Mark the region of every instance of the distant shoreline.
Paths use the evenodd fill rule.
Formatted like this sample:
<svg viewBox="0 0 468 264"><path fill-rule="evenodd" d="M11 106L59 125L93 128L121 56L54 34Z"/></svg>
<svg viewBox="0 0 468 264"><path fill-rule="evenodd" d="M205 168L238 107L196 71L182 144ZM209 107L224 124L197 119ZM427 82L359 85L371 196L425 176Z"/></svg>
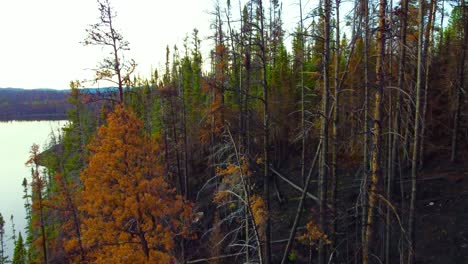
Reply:
<svg viewBox="0 0 468 264"><path fill-rule="evenodd" d="M62 115L52 115L45 114L47 115L36 115L16 116L10 116L8 117L0 116L0 122L4 122L21 121L55 121L68 120L68 116L66 114Z"/></svg>

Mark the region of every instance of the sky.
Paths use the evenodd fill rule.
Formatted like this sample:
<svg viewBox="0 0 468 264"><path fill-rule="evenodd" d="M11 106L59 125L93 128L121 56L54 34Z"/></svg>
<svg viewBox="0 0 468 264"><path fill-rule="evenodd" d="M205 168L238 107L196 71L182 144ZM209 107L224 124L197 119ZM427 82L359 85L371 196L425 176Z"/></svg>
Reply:
<svg viewBox="0 0 468 264"><path fill-rule="evenodd" d="M99 47L84 46L82 42L86 36L86 30L90 24L98 22L99 15L96 0L0 0L0 89L9 87L30 89L40 88L69 89L69 81L91 79L94 75L92 70L108 52ZM176 44L181 47L184 38L192 33L196 27L202 40L202 46L213 46L207 38L210 34L210 23L213 17L210 13L214 10L215 0L113 0L112 3L117 13L116 27L130 44L131 51L125 56L134 59L138 65L137 72L143 76L149 76L153 69L161 69L165 61L165 49L168 44L171 48ZM299 18L293 18L298 15L297 0L285 0L283 5L284 13L288 15L290 22ZM208 51L204 51L204 58L208 57ZM226 0L219 0L223 5ZM291 26L286 23L285 28ZM306 5L311 1L305 1Z"/></svg>
<svg viewBox="0 0 468 264"><path fill-rule="evenodd" d="M92 78L93 73L90 69L95 67L107 52L98 47L85 46L81 43L87 35L85 31L90 25L98 21L99 15L96 0L0 0L0 87L35 88L44 88L67 89L71 80L79 80ZM169 1L157 0L113 0L112 4L117 12L117 28L130 43L131 50L127 56L135 59L139 66L138 70L145 75L149 75L152 66L157 67L164 62L165 48L167 44L171 46L182 41L186 34L191 32L195 26L208 32L209 28L208 10L212 7L212 1L173 0Z"/></svg>

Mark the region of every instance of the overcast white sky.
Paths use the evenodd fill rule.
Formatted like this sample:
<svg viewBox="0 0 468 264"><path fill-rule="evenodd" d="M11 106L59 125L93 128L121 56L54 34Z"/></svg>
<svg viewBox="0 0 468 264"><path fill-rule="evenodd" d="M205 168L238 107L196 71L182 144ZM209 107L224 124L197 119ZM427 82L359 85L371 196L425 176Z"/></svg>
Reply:
<svg viewBox="0 0 468 264"><path fill-rule="evenodd" d="M0 0L0 87L30 88L44 88L67 89L71 80L81 80L93 78L93 72L89 69L96 66L106 52L100 48L83 46L80 42L84 40L88 26L98 21L99 14L95 0ZM113 0L112 4L117 12L117 27L130 43L131 52L126 56L135 59L138 65L138 73L148 77L152 68L160 69L164 65L166 44L172 47L175 43L181 48L181 43L187 34L191 34L195 27L200 31L200 38L205 39L210 33L210 22L212 18L209 14L213 9L215 0ZM291 30L298 18L297 0L284 0L283 7L285 29ZM314 0L305 0L304 9L310 9ZM208 40L204 40L206 46L211 46ZM219 0L223 5L227 0ZM234 4L240 0L231 0Z"/></svg>

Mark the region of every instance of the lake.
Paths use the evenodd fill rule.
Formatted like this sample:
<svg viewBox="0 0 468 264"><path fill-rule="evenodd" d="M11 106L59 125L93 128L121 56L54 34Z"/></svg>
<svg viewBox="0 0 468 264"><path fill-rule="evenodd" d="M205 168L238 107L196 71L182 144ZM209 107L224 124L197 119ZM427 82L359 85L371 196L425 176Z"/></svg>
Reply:
<svg viewBox="0 0 468 264"><path fill-rule="evenodd" d="M31 169L25 166L25 162L28 160L30 147L34 142L40 146L40 151L43 151L53 130L56 135L62 126L66 124L66 121L13 121L9 122L0 122L0 212L3 216L5 220L6 252L10 257L10 261L13 254L13 242L10 238L12 235L12 225L9 216L14 215L15 228L18 233L20 230L24 237L24 232L26 225L23 192L22 181L26 176L29 184L31 177Z"/></svg>

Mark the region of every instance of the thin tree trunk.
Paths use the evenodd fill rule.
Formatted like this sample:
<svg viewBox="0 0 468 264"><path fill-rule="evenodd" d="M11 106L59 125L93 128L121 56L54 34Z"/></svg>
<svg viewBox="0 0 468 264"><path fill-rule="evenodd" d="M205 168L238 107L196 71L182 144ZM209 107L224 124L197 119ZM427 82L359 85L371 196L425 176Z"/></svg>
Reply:
<svg viewBox="0 0 468 264"><path fill-rule="evenodd" d="M456 107L454 119L454 124L452 132L451 160L452 164L456 161L458 152L458 131L460 126L461 112L463 101L463 96L462 91L464 87L464 78L466 51L468 47L468 40L467 36L468 31L467 10L464 0L461 0L460 6L461 6L463 14L462 15L462 23L464 23L464 43L462 49L462 54L460 60L460 68L459 72L457 89L456 94Z"/></svg>
<svg viewBox="0 0 468 264"><path fill-rule="evenodd" d="M408 0L402 0L401 5L401 13L400 18L401 24L400 28L399 51L400 55L399 59L398 74L398 89L397 91L395 111L393 135L391 150L392 155L391 159L390 170L392 174L392 178L395 179L396 177L397 169L396 167L398 163L398 172L400 172L400 165L401 167L400 158L400 139L401 135L400 131L401 126L402 98L404 86L405 73L406 51L406 40L407 18ZM401 207L404 208L403 182L401 178L401 173L399 173L400 177L400 192L402 193L401 198ZM401 233L400 241L403 241L403 234ZM388 257L387 262L388 263L390 257Z"/></svg>
<svg viewBox="0 0 468 264"><path fill-rule="evenodd" d="M283 254L283 257L281 263L282 264L286 263L287 259L288 259L289 253L292 248L292 247L296 233L298 224L301 217L306 196L310 181L312 177L312 172L314 168L321 149L321 143L320 141L318 147L317 145L317 150L310 169L306 180L304 184L304 188L302 192L300 201L299 202L298 207L296 211L295 218L290 233L286 248Z"/></svg>
<svg viewBox="0 0 468 264"><path fill-rule="evenodd" d="M425 30L424 39L424 44L423 51L425 62L424 60L425 69L423 105L422 104L421 139L419 154L418 167L421 171L424 165L425 137L426 126L425 122L427 109L428 92L429 84L429 69L431 64L432 52L432 39L434 27L434 23L436 11L436 0L431 0L430 5L428 22Z"/></svg>
<svg viewBox="0 0 468 264"><path fill-rule="evenodd" d="M330 76L329 72L330 56L330 27L331 5L330 0L324 0L324 39L323 62L322 60L323 68L323 83L321 129L321 136L322 146L319 171L319 181L318 185L319 191L319 227L322 232L326 234L326 207L327 191L328 165L328 142L329 126L328 122L329 114L329 98L330 86L329 82ZM325 241L320 239L318 247L318 264L324 264L326 261L326 254Z"/></svg>
<svg viewBox="0 0 468 264"><path fill-rule="evenodd" d="M182 125L184 156L184 171L183 190L185 199L188 199L189 195L188 177L188 148L187 131L186 110L185 97L185 93L184 88L182 84L179 84L181 88L182 110ZM179 77L182 79L183 77L184 76Z"/></svg>
<svg viewBox="0 0 468 264"><path fill-rule="evenodd" d="M123 82L122 83L121 68L120 61L118 55L117 40L117 36L115 35L115 31L113 27L112 20L113 17L111 13L111 9L108 5L107 12L107 18L109 22L110 34L111 32L111 38L113 42L112 44L114 59L114 69L118 79L118 83L119 99L120 103L124 103Z"/></svg>
<svg viewBox="0 0 468 264"><path fill-rule="evenodd" d="M238 70L238 94L239 116L239 131L240 129L239 138L239 155L243 155L245 147L245 119L243 105L244 105L243 101L244 95L243 96L242 73L242 63L243 62L239 61ZM250 255L249 253L250 241L249 213L248 210L244 212L245 222L245 248L246 246L245 255L245 259L246 263L250 263ZM240 22L240 39L237 44L240 49L240 57L244 52L244 41L244 23L242 8L239 0L239 16L241 17ZM230 29L231 35L231 44L234 55L234 35L230 26L229 15L228 18L228 25ZM246 198L249 197L247 187L244 187L244 194ZM259 255L261 259L261 252ZM238 60L235 57L234 60ZM258 248L261 249L261 247Z"/></svg>
<svg viewBox="0 0 468 264"><path fill-rule="evenodd" d="M260 15L260 53L262 65L263 106L263 154L264 158L263 193L263 197L267 214L265 222L264 237L264 257L263 259L265 264L271 264L271 228L270 195L270 185L269 162L269 124L268 95L267 68L267 58L264 23L264 12L262 0L258 0L258 12Z"/></svg>
<svg viewBox="0 0 468 264"><path fill-rule="evenodd" d="M183 166L184 166L183 185L181 189L183 193L184 198L188 200L189 195L188 176L188 150L187 129L186 112L185 95L184 86L180 83L183 78L182 73L181 73L178 80L180 89L180 94L182 101L182 122L183 144L183 157L184 161ZM182 263L186 263L187 259L186 252L186 241L182 236L181 241L181 251ZM148 247L146 241L147 240L143 240L143 248ZM144 239L144 234L142 238ZM147 259L149 256L147 254Z"/></svg>
<svg viewBox="0 0 468 264"><path fill-rule="evenodd" d="M386 28L385 18L386 14L386 0L380 0L379 5L379 21L377 33L377 45L376 82L377 87L375 94L374 122L373 125L373 144L371 156L371 183L369 191L369 199L365 238L364 239L365 242L363 246L363 264L369 264L370 246L374 224L374 211L376 206L377 194L376 196L377 188L381 174L380 158L381 152L381 126L383 99L383 90L385 83L384 61L385 49L385 40L386 36L385 32Z"/></svg>
<svg viewBox="0 0 468 264"><path fill-rule="evenodd" d="M364 87L364 112L363 131L364 135L363 158L363 190L361 194L362 214L361 222L362 224L361 231L362 251L362 255L364 255L365 239L368 205L368 197L367 188L368 190L369 156L368 152L369 144L369 123L368 119L369 115L369 97L368 93L369 87L369 39L370 35L369 24L369 4L368 0L362 0L361 2L364 19Z"/></svg>
<svg viewBox="0 0 468 264"><path fill-rule="evenodd" d="M393 123L392 114L394 113L393 102L393 93L390 88L389 92L389 99L388 106L389 104L388 125L389 130L388 137L388 142L387 146L388 150L387 162L387 169L386 176L387 174L386 185L386 194L388 202L391 203L392 198L393 176L394 175L392 163L393 152L392 144L394 135L392 132L392 121ZM391 210L390 205L386 206L385 230L384 253L385 259L385 263L390 264L391 234ZM393 76L393 38L390 37L388 46L389 50L389 73L390 77L388 81L388 85L392 88ZM390 34L393 34L393 16L390 16ZM390 0L389 9L390 14L393 8L393 0Z"/></svg>
<svg viewBox="0 0 468 264"><path fill-rule="evenodd" d="M137 235L139 239L141 247L142 250L145 255L147 262L149 259L150 253L150 249L146 238L144 229L141 224L143 221L143 213L140 206L141 204L140 196L138 193L135 198L137 203L137 215L136 228L138 233ZM183 262L185 262L185 254L184 247L182 247L183 258Z"/></svg>
<svg viewBox="0 0 468 264"><path fill-rule="evenodd" d="M174 104L173 99L172 97L169 98L170 102L172 127L172 134L174 142L175 147L174 148L176 158L177 174L177 185L179 193L183 195L183 181L181 172L180 159L178 145L179 147L178 140L177 130L176 123L176 117L174 108L175 108Z"/></svg>
<svg viewBox="0 0 468 264"><path fill-rule="evenodd" d="M300 49L301 55L301 63L300 67L301 75L301 127L302 138L301 161L301 178L304 185L306 180L305 177L305 157L306 139L305 116L305 98L304 75L304 62L305 58L304 54L305 52L304 29L303 21L302 6L302 0L299 0L300 18L300 34L301 34L300 38L301 44L300 43L301 51Z"/></svg>
<svg viewBox="0 0 468 264"><path fill-rule="evenodd" d="M341 0L335 0L336 19L335 48L335 70L334 77L335 81L334 98L335 102L333 114L332 139L331 150L332 154L331 169L331 187L330 194L331 204L332 208L331 209L332 223L330 233L331 243L332 241L331 248L334 252L336 245L337 219L337 215L336 211L337 207L337 185L338 181L337 170L337 160L339 124L340 102L339 98L340 94L340 58L341 54L340 45L340 15L339 11L340 5Z"/></svg>
<svg viewBox="0 0 468 264"><path fill-rule="evenodd" d="M168 142L168 134L166 126L164 121L165 117L165 113L164 109L165 109L163 102L162 98L160 103L161 109L162 125L162 129L164 149L164 156L166 168L166 174L169 175L170 175L170 164L169 151L170 153Z"/></svg>
<svg viewBox="0 0 468 264"><path fill-rule="evenodd" d="M423 63L425 60L425 56L423 47L424 39L424 0L419 0L418 23L419 28L418 31L418 45L416 89L416 102L414 118L414 131L412 160L411 175L411 193L409 213L409 222L408 228L409 236L408 243L409 241L408 256L408 264L414 263L415 259L415 219L417 186L418 166L419 149L420 139L420 132L421 120L420 116L421 94L423 87L423 78L424 74Z"/></svg>
<svg viewBox="0 0 468 264"><path fill-rule="evenodd" d="M248 12L247 16L248 16L246 25L248 34L248 41L245 53L245 59L246 81L245 94L244 107L245 115L244 134L243 139L244 137L245 150L246 154L250 154L250 119L251 119L249 107L249 101L251 82L252 70L251 66L252 62L252 54L251 50L252 46L252 30L251 26L252 22L253 6L253 0L249 4L250 10L246 12Z"/></svg>
<svg viewBox="0 0 468 264"><path fill-rule="evenodd" d="M43 199L42 194L43 182L39 174L39 166L38 164L34 165L36 166L34 173L36 189L37 195L38 193L39 211L40 225L42 242L41 243L42 247L44 264L48 264L47 244L47 240L45 230L45 224L43 208Z"/></svg>

